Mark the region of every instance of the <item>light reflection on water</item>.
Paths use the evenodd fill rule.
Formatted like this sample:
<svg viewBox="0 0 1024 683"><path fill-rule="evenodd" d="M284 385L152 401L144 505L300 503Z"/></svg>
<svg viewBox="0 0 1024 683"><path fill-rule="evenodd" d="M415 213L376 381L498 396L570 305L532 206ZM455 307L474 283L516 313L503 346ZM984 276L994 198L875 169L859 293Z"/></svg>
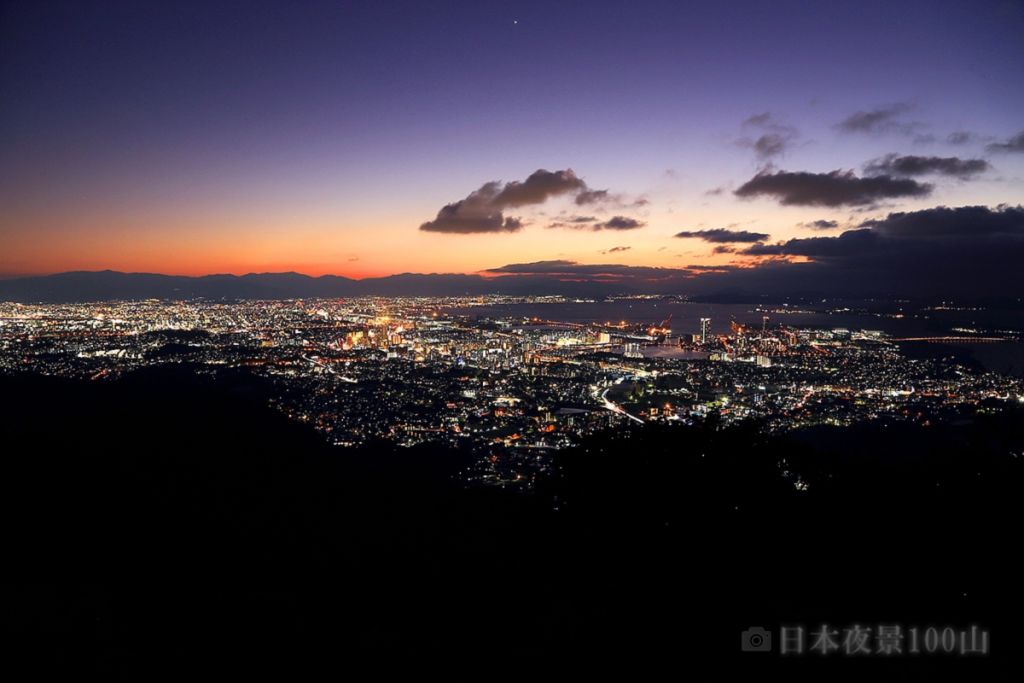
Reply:
<svg viewBox="0 0 1024 683"><path fill-rule="evenodd" d="M790 307L744 304L703 303L669 300L621 300L586 303L516 303L448 309L450 313L495 318L535 317L545 320L579 323L594 322L617 322L659 324L672 314L671 327L675 335L700 333L700 318L711 318L711 333L727 333L733 320L742 324L759 327L765 314L769 316L769 325L781 324L802 327L837 328L879 330L896 337L939 336L954 334L953 328L1024 330L1024 315L1019 311L920 311L908 307L899 318L893 306L885 313L848 311L832 312L821 309L810 310L804 305ZM903 344L913 356L940 356L955 353L962 360L973 360L992 370L1024 375L1024 343L1008 342L991 344ZM667 354L671 352L648 349L644 355L664 357L687 357Z"/></svg>

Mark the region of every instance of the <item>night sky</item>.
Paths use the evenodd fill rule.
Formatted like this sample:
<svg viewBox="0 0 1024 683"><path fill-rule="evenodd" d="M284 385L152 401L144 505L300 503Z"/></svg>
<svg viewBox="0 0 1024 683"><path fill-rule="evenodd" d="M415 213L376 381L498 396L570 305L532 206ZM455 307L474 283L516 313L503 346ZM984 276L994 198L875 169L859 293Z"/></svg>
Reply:
<svg viewBox="0 0 1024 683"><path fill-rule="evenodd" d="M810 262L816 277L894 277L894 283L922 289L954 272L984 278L980 290L999 289L1024 252L1024 98L1024 2L1006 0L874 2L337 2L36 2L0 4L0 277L102 269L188 274L284 271L364 277L406 272L601 274L643 279L663 268L673 277L786 277Z"/></svg>

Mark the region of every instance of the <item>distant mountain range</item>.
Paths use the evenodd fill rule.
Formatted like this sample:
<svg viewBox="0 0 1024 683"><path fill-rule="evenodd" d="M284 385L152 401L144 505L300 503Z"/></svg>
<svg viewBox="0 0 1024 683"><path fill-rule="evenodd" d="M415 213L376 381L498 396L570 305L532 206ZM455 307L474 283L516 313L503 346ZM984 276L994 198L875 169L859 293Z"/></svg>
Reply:
<svg viewBox="0 0 1024 683"><path fill-rule="evenodd" d="M536 275L494 277L460 274L401 274L359 280L333 275L315 277L293 272L237 275L223 274L192 277L144 273L128 273L107 270L103 271L82 271L0 280L0 301L55 303L145 299L275 299L347 297L369 295L394 296L455 296L493 294L527 295L532 294L555 294L592 296L629 291L629 287L618 284L567 281L553 277Z"/></svg>
<svg viewBox="0 0 1024 683"><path fill-rule="evenodd" d="M884 300L912 297L919 301L941 301L940 296L895 290L863 291L865 281L854 278L833 278L817 264L799 264L792 266L739 269L725 273L686 277L674 270L674 276L655 279L633 275L627 267L624 277L583 274L516 273L491 276L472 274L423 274L407 273L373 278L355 279L334 275L314 277L294 272L185 276L109 271L81 271L0 280L0 302L41 303L64 303L121 300L160 299L180 300L195 299L230 300L322 298L368 296L474 296L497 294L518 296L555 295L595 298L618 294L683 294L695 301L735 303L798 301L819 301L823 296ZM1007 292L992 296L983 291L971 296L965 291L956 300L979 302L1019 310L1024 306L1024 299Z"/></svg>

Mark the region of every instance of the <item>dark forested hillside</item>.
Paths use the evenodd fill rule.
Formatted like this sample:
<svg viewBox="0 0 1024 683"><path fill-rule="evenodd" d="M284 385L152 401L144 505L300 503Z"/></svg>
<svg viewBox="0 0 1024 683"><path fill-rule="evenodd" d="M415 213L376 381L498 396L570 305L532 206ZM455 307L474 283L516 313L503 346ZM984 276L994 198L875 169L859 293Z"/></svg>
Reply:
<svg viewBox="0 0 1024 683"><path fill-rule="evenodd" d="M19 375L0 379L3 531L6 573L16 580L5 590L4 640L42 671L87 672L134 679L207 667L227 673L323 667L342 675L353 661L569 665L586 653L590 667L616 664L655 670L682 662L723 671L779 665L816 675L863 674L867 665L895 674L946 673L958 678L1013 661L1022 598L1017 557L1024 477L1024 432L1019 414L998 414L944 427L870 426L766 438L755 427L726 429L649 427L605 434L557 457L556 475L525 495L460 484L469 454L427 448L403 449L383 444L354 451L327 446L315 433L267 408L258 386L155 371L104 384ZM738 652L739 632L751 625L822 624L984 625L992 632L992 654L987 661L935 656L889 662L813 659L788 662Z"/></svg>

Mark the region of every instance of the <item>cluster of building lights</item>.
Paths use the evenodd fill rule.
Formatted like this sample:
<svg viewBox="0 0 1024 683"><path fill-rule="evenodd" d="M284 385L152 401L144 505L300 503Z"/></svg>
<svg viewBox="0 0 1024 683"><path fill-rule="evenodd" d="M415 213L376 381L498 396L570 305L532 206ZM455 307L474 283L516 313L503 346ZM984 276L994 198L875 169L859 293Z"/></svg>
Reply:
<svg viewBox="0 0 1024 683"><path fill-rule="evenodd" d="M896 342L879 331L801 328L771 324L767 314L756 328L734 322L727 334L713 334L710 318L633 325L625 322L570 323L533 317L484 317L473 309L496 301L481 297L234 302L150 301L57 305L0 304L0 373L32 372L107 381L147 366L170 366L222 378L240 373L261 379L268 403L295 419L312 425L334 444L355 445L382 438L407 446L436 440L480 454L470 478L508 485L527 485L548 468L550 451L572 445L590 433L653 421L686 424L713 416L725 423L756 418L770 431L824 424L847 424L870 419L907 420L926 424L963 410L991 410L1024 397L1021 380L943 360L906 358Z"/></svg>

